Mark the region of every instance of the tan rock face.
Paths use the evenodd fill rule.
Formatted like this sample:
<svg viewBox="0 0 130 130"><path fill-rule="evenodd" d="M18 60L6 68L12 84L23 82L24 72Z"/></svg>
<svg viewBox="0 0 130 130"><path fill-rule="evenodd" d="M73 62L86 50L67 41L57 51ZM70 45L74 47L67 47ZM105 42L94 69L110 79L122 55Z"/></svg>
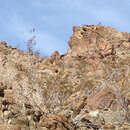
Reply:
<svg viewBox="0 0 130 130"><path fill-rule="evenodd" d="M1 42L0 47L0 129L4 130L8 129L13 130L29 130L27 129L36 130L34 129L43 130L81 130L92 129L96 130L101 129L129 129L130 117L129 119L130 111L130 33L117 32L114 28L101 26L87 25L79 27L74 26L73 29L74 32L69 41L68 41L70 48L64 55L60 55L59 52L55 51L50 58L39 58L32 54L26 54L18 49L7 46L6 42Z"/></svg>
<svg viewBox="0 0 130 130"><path fill-rule="evenodd" d="M108 27L107 28L103 26L96 26L90 25L92 26L75 27L74 28L74 33L71 37L68 43L73 51L71 52L74 54L76 54L80 56L84 55L88 56L87 55L94 57L98 57L102 58L106 57L110 55L114 55L114 54L116 50L122 43L129 47L129 43L127 41L129 40L129 36L127 34L125 35L122 33L116 31L115 29ZM125 42L126 40L126 44Z"/></svg>
<svg viewBox="0 0 130 130"><path fill-rule="evenodd" d="M87 106L88 104L91 108L92 109L96 109L100 108L104 106L104 107L109 108L109 106L110 106L112 102L115 98L114 94L112 94L112 91L108 88L102 88L101 90L97 91L94 93L89 95L87 101Z"/></svg>
<svg viewBox="0 0 130 130"><path fill-rule="evenodd" d="M53 114L50 114L42 118L40 122L40 126L43 127L47 128L51 130L65 130L69 129L70 130L74 130L73 125L69 122L68 121L66 117L65 116Z"/></svg>

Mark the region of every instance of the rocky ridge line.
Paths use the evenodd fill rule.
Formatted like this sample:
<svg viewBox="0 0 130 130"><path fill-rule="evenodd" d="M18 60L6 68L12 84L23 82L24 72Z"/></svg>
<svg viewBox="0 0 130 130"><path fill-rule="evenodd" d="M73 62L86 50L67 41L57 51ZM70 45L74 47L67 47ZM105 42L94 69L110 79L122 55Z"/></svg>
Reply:
<svg viewBox="0 0 130 130"><path fill-rule="evenodd" d="M64 55L60 55L58 51L55 51L50 58L39 58L32 54L26 54L18 49L7 46L6 42L1 42L0 47L0 119L0 130L51 130L102 130L119 130L130 129L130 33L122 32L117 32L114 28L101 26L87 25L83 25L85 26L73 27L73 34L68 42L70 49Z"/></svg>

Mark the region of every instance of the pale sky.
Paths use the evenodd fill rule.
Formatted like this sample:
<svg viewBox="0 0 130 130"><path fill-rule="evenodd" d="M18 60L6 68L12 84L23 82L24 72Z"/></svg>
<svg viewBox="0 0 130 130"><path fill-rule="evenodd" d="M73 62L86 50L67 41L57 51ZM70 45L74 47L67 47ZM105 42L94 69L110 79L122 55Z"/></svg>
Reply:
<svg viewBox="0 0 130 130"><path fill-rule="evenodd" d="M18 47L24 50L26 45L25 41L26 41L31 37L30 30L35 28L35 33L37 44L35 48L41 51L41 55L46 55L50 56L56 49L62 54L66 52L69 48L67 43L69 39L72 34L72 28L74 25L78 26L86 24L93 24L97 25L100 21L104 26L111 26L115 28L119 31L130 32L130 23L129 25L130 17L130 0L0 0L0 41L5 41L13 47Z"/></svg>

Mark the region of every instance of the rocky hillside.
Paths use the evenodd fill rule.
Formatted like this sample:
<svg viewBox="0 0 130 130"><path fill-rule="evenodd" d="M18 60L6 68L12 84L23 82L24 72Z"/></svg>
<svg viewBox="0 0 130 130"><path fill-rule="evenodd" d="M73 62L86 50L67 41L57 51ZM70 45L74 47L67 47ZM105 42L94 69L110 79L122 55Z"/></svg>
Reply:
<svg viewBox="0 0 130 130"><path fill-rule="evenodd" d="M114 28L101 26L87 25L80 27L73 26L73 34L68 42L70 48L65 55L60 55L56 50L50 58L39 58L32 54L26 54L16 48L9 47L5 42L0 42L0 130L129 130L130 128L130 33L122 32L117 32Z"/></svg>

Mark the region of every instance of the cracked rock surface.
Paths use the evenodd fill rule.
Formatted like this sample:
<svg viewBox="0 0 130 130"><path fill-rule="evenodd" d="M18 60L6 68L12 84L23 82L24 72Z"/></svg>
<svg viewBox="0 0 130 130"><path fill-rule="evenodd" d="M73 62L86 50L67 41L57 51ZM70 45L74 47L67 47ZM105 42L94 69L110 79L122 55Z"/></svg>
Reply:
<svg viewBox="0 0 130 130"><path fill-rule="evenodd" d="M1 42L0 45L0 130L129 130L130 128L130 33L116 31L114 28L101 26L88 25L80 26L73 26L73 34L68 42L70 48L64 55L60 55L58 51L54 52L51 57L47 58L42 57L38 58L35 54L26 54L21 50L7 46L6 42Z"/></svg>

